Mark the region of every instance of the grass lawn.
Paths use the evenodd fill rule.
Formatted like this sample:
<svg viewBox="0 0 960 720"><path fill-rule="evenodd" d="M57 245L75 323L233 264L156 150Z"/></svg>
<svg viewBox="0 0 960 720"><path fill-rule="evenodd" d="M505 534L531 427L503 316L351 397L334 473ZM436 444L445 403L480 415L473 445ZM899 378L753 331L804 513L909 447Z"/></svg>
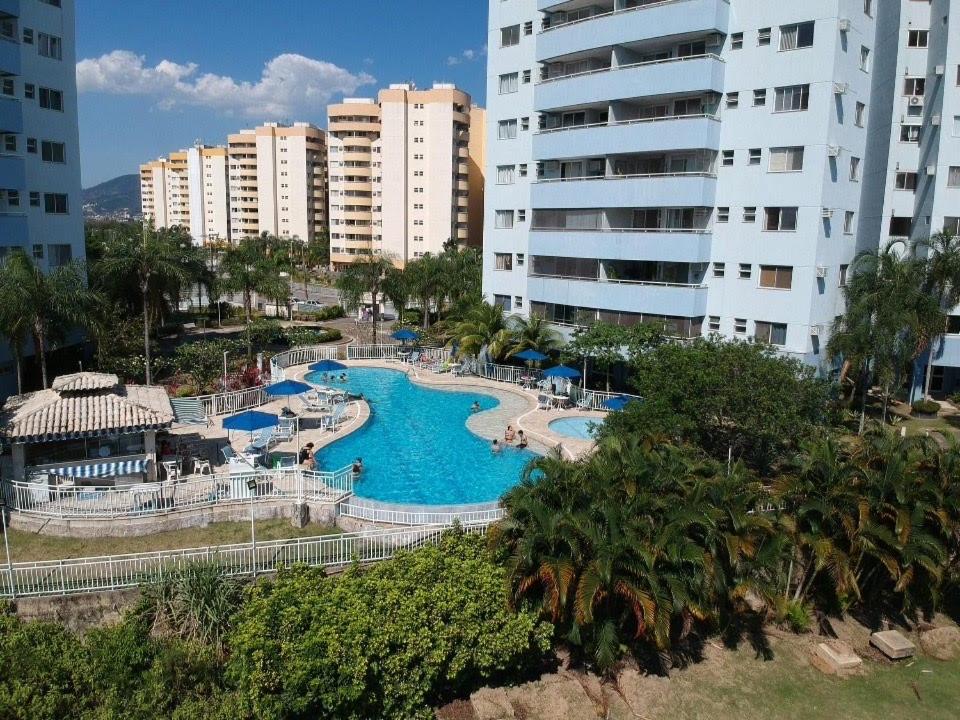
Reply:
<svg viewBox="0 0 960 720"><path fill-rule="evenodd" d="M775 660L767 662L757 659L749 648L744 648L673 674L670 691L646 714L650 719L693 720L724 718L740 720L877 720L884 718L938 720L954 720L960 716L960 660L943 662L921 657L894 664L865 661L863 675L844 679L825 676L812 668L807 660L807 648L776 640L774 644Z"/></svg>
<svg viewBox="0 0 960 720"><path fill-rule="evenodd" d="M62 559L89 556L130 553L246 542L250 541L250 526L248 522L224 522L202 527L158 533L144 536L121 538L67 538L31 533L8 529L10 548L13 561ZM256 523L257 541L312 536L338 533L340 529L310 523L304 529L295 529L287 519L262 520Z"/></svg>

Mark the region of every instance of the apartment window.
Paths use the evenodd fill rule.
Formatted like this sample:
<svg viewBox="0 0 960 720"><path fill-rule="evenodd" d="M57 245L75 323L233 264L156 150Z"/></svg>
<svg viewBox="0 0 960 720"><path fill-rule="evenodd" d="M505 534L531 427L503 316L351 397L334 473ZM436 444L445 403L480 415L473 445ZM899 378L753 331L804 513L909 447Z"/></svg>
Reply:
<svg viewBox="0 0 960 720"><path fill-rule="evenodd" d="M721 262L715 262L713 265L713 276L719 278L723 278L725 275L725 263Z"/></svg>
<svg viewBox="0 0 960 720"><path fill-rule="evenodd" d="M8 134L3 136L3 148L5 152L10 153L15 153L17 150L17 136L13 134Z"/></svg>
<svg viewBox="0 0 960 720"><path fill-rule="evenodd" d="M924 48L928 47L928 38L929 30L908 30L908 41L907 46L911 48Z"/></svg>
<svg viewBox="0 0 960 720"><path fill-rule="evenodd" d="M782 323L773 323L761 321L756 321L755 328L754 339L758 342L766 343L771 345L782 346L786 344L786 339L787 325Z"/></svg>
<svg viewBox="0 0 960 720"><path fill-rule="evenodd" d="M36 86L32 83L24 83L24 95L25 99L35 99L35 90Z"/></svg>
<svg viewBox="0 0 960 720"><path fill-rule="evenodd" d="M28 28L23 28L23 44L34 44L34 33L32 29Z"/></svg>
<svg viewBox="0 0 960 720"><path fill-rule="evenodd" d="M529 131L529 117L522 117L521 120L520 126L521 131Z"/></svg>
<svg viewBox="0 0 960 720"><path fill-rule="evenodd" d="M514 296L514 308L519 309L523 307L523 303L522 296Z"/></svg>
<svg viewBox="0 0 960 720"><path fill-rule="evenodd" d="M742 31L737 33L732 33L730 37L731 41L731 49L742 49L743 45L743 35Z"/></svg>
<svg viewBox="0 0 960 720"><path fill-rule="evenodd" d="M709 316L708 321L708 330L711 332L719 332L720 328L720 316Z"/></svg>
<svg viewBox="0 0 960 720"><path fill-rule="evenodd" d="M44 246L41 244L32 244L32 257L36 260L42 260L44 257Z"/></svg>
<svg viewBox="0 0 960 720"><path fill-rule="evenodd" d="M514 227L514 210L497 210L495 216L495 227L499 229L509 229Z"/></svg>
<svg viewBox="0 0 960 720"><path fill-rule="evenodd" d="M919 125L901 125L900 142L915 143L919 143L921 126Z"/></svg>
<svg viewBox="0 0 960 720"><path fill-rule="evenodd" d="M62 41L60 37L43 33L37 33L37 45L39 55L45 57L58 60L62 60Z"/></svg>
<svg viewBox="0 0 960 720"><path fill-rule="evenodd" d="M738 334L745 334L747 329L747 320L743 318L734 318L734 332Z"/></svg>
<svg viewBox="0 0 960 720"><path fill-rule="evenodd" d="M756 220L756 206L749 206L743 208L743 223L754 223Z"/></svg>
<svg viewBox="0 0 960 720"><path fill-rule="evenodd" d="M752 275L752 265L748 263L739 263L738 276L741 279L749 279Z"/></svg>
<svg viewBox="0 0 960 720"><path fill-rule="evenodd" d="M28 153L37 154L37 139L28 137L26 141L26 149Z"/></svg>
<svg viewBox="0 0 960 720"><path fill-rule="evenodd" d="M955 235L960 235L960 217L945 216L944 219L943 231Z"/></svg>
<svg viewBox="0 0 960 720"><path fill-rule="evenodd" d="M528 165L525 163L519 165L519 176L522 177L527 177L528 173Z"/></svg>
<svg viewBox="0 0 960 720"><path fill-rule="evenodd" d="M904 88L903 92L904 96L915 97L923 97L925 90L925 78L919 77L909 77L904 79Z"/></svg>
<svg viewBox="0 0 960 720"><path fill-rule="evenodd" d="M895 189L900 190L910 191L912 192L916 190L917 182L917 172L897 172L895 180Z"/></svg>
<svg viewBox="0 0 960 720"><path fill-rule="evenodd" d="M728 92L726 95L726 107L732 109L738 107L739 101L739 92Z"/></svg>
<svg viewBox="0 0 960 720"><path fill-rule="evenodd" d="M870 49L864 46L861 46L860 55L860 69L865 72L869 72L870 62Z"/></svg>
<svg viewBox="0 0 960 720"><path fill-rule="evenodd" d="M864 12L867 16L872 17L873 0L864 0Z"/></svg>
<svg viewBox="0 0 960 720"><path fill-rule="evenodd" d="M20 194L18 190L9 189L6 190L7 200L7 204L12 207L20 207ZM2 197L2 191L0 191L0 197Z"/></svg>
<svg viewBox="0 0 960 720"><path fill-rule="evenodd" d="M779 49L782 51L787 51L812 47L814 42L814 21L797 24L786 25L780 26L780 44Z"/></svg>
<svg viewBox="0 0 960 720"><path fill-rule="evenodd" d="M761 106L765 106L766 102L766 97L767 93L766 89L755 89L753 92L753 105L757 107Z"/></svg>
<svg viewBox="0 0 960 720"><path fill-rule="evenodd" d="M44 207L46 213L55 214L68 214L68 208L67 195L59 193L44 193Z"/></svg>
<svg viewBox="0 0 960 720"><path fill-rule="evenodd" d="M953 117L952 136L955 137L960 137L960 115L956 115Z"/></svg>
<svg viewBox="0 0 960 720"><path fill-rule="evenodd" d="M507 295L494 294L494 305L501 308L503 311L507 312L511 311L511 296Z"/></svg>
<svg viewBox="0 0 960 720"><path fill-rule="evenodd" d="M504 140L505 139L515 139L517 136L517 119L510 119L508 120L501 120L498 124L498 139Z"/></svg>
<svg viewBox="0 0 960 720"><path fill-rule="evenodd" d="M65 163L65 147L64 143L43 140L41 143L41 159L46 162Z"/></svg>
<svg viewBox="0 0 960 720"><path fill-rule="evenodd" d="M526 210L524 209L521 209L517 210L517 221L520 222L525 222L526 220Z"/></svg>
<svg viewBox="0 0 960 720"><path fill-rule="evenodd" d="M527 36L532 35L533 31L533 21L526 21L523 26L523 33Z"/></svg>
<svg viewBox="0 0 960 720"><path fill-rule="evenodd" d="M839 279L838 283L841 288L846 286L849 265L845 264L841 264L839 268Z"/></svg>
<svg viewBox="0 0 960 720"><path fill-rule="evenodd" d="M522 76L522 80L523 84L529 84L531 81L531 69L527 69L523 71Z"/></svg>
<svg viewBox="0 0 960 720"><path fill-rule="evenodd" d="M784 86L775 89L775 112L803 111L808 109L809 99L809 83L804 85Z"/></svg>
<svg viewBox="0 0 960 720"><path fill-rule="evenodd" d="M798 207L765 207L765 217L764 230L769 231L796 231Z"/></svg>
<svg viewBox="0 0 960 720"><path fill-rule="evenodd" d="M778 147L770 148L769 157L769 172L795 172L802 171L804 158L804 147L800 146L793 146L789 147Z"/></svg>
<svg viewBox="0 0 960 720"><path fill-rule="evenodd" d="M722 153L722 160L721 162L722 166L730 166L734 165L735 154L735 150L723 150Z"/></svg>
<svg viewBox="0 0 960 720"><path fill-rule="evenodd" d="M518 73L514 72L513 73L501 74L499 77L499 94L501 95L515 93L518 91Z"/></svg>
<svg viewBox="0 0 960 720"><path fill-rule="evenodd" d="M852 234L853 232L855 212L851 211L846 211L844 217L844 225L843 230L844 234Z"/></svg>
<svg viewBox="0 0 960 720"><path fill-rule="evenodd" d="M8 77L0 78L0 94L9 96L13 96L15 93L15 88L13 79Z"/></svg>
<svg viewBox="0 0 960 720"><path fill-rule="evenodd" d="M501 28L501 47L507 47L519 44L520 38L520 25L515 25Z"/></svg>
<svg viewBox="0 0 960 720"><path fill-rule="evenodd" d="M860 127L864 127L865 121L865 113L866 107L864 103L857 101L855 107L855 117L854 122L855 126Z"/></svg>
<svg viewBox="0 0 960 720"><path fill-rule="evenodd" d="M497 184L506 185L515 183L515 165L507 165L505 166L498 166L497 171Z"/></svg>
<svg viewBox="0 0 960 720"><path fill-rule="evenodd" d="M48 263L48 267L52 270L72 262L72 247L68 244L51 244L47 246Z"/></svg>
<svg viewBox="0 0 960 720"><path fill-rule="evenodd" d="M850 157L850 164L849 177L850 181L859 182L859 172L861 160L857 157Z"/></svg>
<svg viewBox="0 0 960 720"><path fill-rule="evenodd" d="M502 271L510 271L513 267L513 258L511 253L495 253L495 270Z"/></svg>
<svg viewBox="0 0 960 720"><path fill-rule="evenodd" d="M792 289L793 266L785 266L761 265L760 270L759 287L770 289Z"/></svg>
<svg viewBox="0 0 960 720"><path fill-rule="evenodd" d="M517 253L516 256L516 263L518 267L522 267L524 265L525 255L522 253Z"/></svg>
<svg viewBox="0 0 960 720"><path fill-rule="evenodd" d="M29 194L29 203L31 207L40 207L40 193L37 191L31 191Z"/></svg>
<svg viewBox="0 0 960 720"><path fill-rule="evenodd" d="M771 41L771 28L767 27L758 29L758 38L757 42L758 46L766 46L770 45Z"/></svg>
<svg viewBox="0 0 960 720"><path fill-rule="evenodd" d="M950 166L948 170L947 185L949 187L960 187L960 166Z"/></svg>
<svg viewBox="0 0 960 720"><path fill-rule="evenodd" d="M751 148L748 152L748 165L760 165L762 156L762 150L759 148Z"/></svg>
<svg viewBox="0 0 960 720"><path fill-rule="evenodd" d="M717 207L717 222L726 223L729 219L729 207Z"/></svg>

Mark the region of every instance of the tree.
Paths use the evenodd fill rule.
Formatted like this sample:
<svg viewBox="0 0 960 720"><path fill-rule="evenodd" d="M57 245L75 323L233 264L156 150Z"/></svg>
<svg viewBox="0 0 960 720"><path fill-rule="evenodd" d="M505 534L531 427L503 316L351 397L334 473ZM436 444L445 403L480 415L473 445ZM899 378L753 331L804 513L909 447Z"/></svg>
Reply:
<svg viewBox="0 0 960 720"><path fill-rule="evenodd" d="M510 344L512 336L507 319L501 306L480 302L467 312L465 318L453 328L451 341L457 341L463 352L480 356L486 353L493 362L502 359Z"/></svg>
<svg viewBox="0 0 960 720"><path fill-rule="evenodd" d="M409 263L404 271L404 278L411 295L417 299L423 311L422 316L422 326L425 331L430 328L430 317L432 301L436 300L438 314L447 285L447 264L441 257L427 253L422 257Z"/></svg>
<svg viewBox="0 0 960 720"><path fill-rule="evenodd" d="M185 343L177 347L174 356L174 360L177 370L192 377L198 392L202 393L220 377L223 371L224 352L235 352L241 347L238 341L226 339L201 340Z"/></svg>
<svg viewBox="0 0 960 720"><path fill-rule="evenodd" d="M509 323L511 335L510 345L507 355L513 356L525 350L534 350L546 354L558 350L562 342L560 334L549 325L541 315L532 315L529 319L516 316L511 317Z"/></svg>
<svg viewBox="0 0 960 720"><path fill-rule="evenodd" d="M343 269L336 282L336 287L340 293L343 304L349 309L356 310L362 303L366 294L370 295L373 315L372 330L372 343L377 344L377 326L379 319L379 302L385 280L393 265L387 258L379 255L368 254L359 256L349 265Z"/></svg>
<svg viewBox="0 0 960 720"><path fill-rule="evenodd" d="M408 272L392 266L386 270L382 285L381 292L385 298L391 302L398 314L398 321L403 324L405 311L411 295Z"/></svg>
<svg viewBox="0 0 960 720"><path fill-rule="evenodd" d="M748 342L729 342L716 337L696 339L687 343L667 342L633 356L630 366L630 383L644 401L629 404L624 411L610 414L603 427L603 434L661 434L678 442L692 442L717 460L726 461L729 454L755 468L766 469L825 424L828 418L829 384L814 377L814 371L797 360L781 357L772 347Z"/></svg>
<svg viewBox="0 0 960 720"><path fill-rule="evenodd" d="M0 318L5 333L10 340L18 368L18 387L20 383L20 348L27 333L31 334L40 365L43 387L48 388L47 354L51 341L63 337L71 328L87 324L97 295L87 287L81 264L75 262L67 263L46 273L18 248L10 254L0 275L0 298L4 305Z"/></svg>
<svg viewBox="0 0 960 720"><path fill-rule="evenodd" d="M954 308L960 301L960 237L948 232L942 232L935 235L928 240L918 243L918 249L926 251L927 255L925 289L934 297L941 308ZM925 371L924 388L924 397L929 398L932 378L933 358L933 343L930 343ZM943 332L936 334L942 339Z"/></svg>
<svg viewBox="0 0 960 720"><path fill-rule="evenodd" d="M193 245L189 234L177 228L155 230L151 223L143 225L138 238L134 233L134 225L109 230L99 238L102 245L102 256L93 263L93 273L97 287L113 287L118 279L134 280L138 286L143 317L143 335L146 385L152 385L150 338L152 324L158 322L165 293L174 304L179 301L181 288L202 277L206 271L202 252Z"/></svg>
<svg viewBox="0 0 960 720"><path fill-rule="evenodd" d="M586 380L586 366L588 359L606 375L606 390L610 392L610 370L618 363L625 362L628 357L634 356L651 346L658 344L663 340L663 334L656 326L647 324L629 327L599 322L583 328L578 328L570 342L563 349L563 355L584 361L584 384Z"/></svg>

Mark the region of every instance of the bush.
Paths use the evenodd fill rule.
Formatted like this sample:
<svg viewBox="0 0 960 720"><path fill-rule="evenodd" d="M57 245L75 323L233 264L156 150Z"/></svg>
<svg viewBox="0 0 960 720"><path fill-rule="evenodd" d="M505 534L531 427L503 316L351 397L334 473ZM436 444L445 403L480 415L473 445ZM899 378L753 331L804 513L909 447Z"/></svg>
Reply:
<svg viewBox="0 0 960 720"><path fill-rule="evenodd" d="M314 328L306 327L289 327L284 332L285 337L291 346L303 346L319 344L340 340L343 334L336 328L330 328L318 327Z"/></svg>
<svg viewBox="0 0 960 720"><path fill-rule="evenodd" d="M423 319L423 313L421 309L416 307L408 307L403 310L402 316L404 325L410 325L417 326L422 325Z"/></svg>
<svg viewBox="0 0 960 720"><path fill-rule="evenodd" d="M939 411L941 407L940 404L931 400L923 399L915 402L911 405L912 413L919 415L936 415Z"/></svg>
<svg viewBox="0 0 960 720"><path fill-rule="evenodd" d="M454 693L463 693L506 673L518 673L539 662L549 648L552 627L526 609L513 614L507 607L505 571L489 558L482 539L451 532L440 545L401 554L364 572L357 567L338 577L326 577L322 569L299 569L279 572L275 581L256 585L240 613L230 640L229 680L235 683L245 711L256 718L327 717L346 720L434 718L431 706Z"/></svg>

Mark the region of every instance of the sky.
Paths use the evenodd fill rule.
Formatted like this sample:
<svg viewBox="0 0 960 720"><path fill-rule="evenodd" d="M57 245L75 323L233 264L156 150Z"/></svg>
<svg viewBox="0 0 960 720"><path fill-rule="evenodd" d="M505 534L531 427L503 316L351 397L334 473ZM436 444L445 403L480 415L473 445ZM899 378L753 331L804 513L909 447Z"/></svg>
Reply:
<svg viewBox="0 0 960 720"><path fill-rule="evenodd" d="M325 127L326 105L343 97L375 97L378 89L395 82L412 82L423 89L435 82L453 82L484 105L487 0L76 0L79 116L83 186L88 187L119 175L138 172L138 164L200 141L224 145L228 133L269 121L307 121Z"/></svg>

